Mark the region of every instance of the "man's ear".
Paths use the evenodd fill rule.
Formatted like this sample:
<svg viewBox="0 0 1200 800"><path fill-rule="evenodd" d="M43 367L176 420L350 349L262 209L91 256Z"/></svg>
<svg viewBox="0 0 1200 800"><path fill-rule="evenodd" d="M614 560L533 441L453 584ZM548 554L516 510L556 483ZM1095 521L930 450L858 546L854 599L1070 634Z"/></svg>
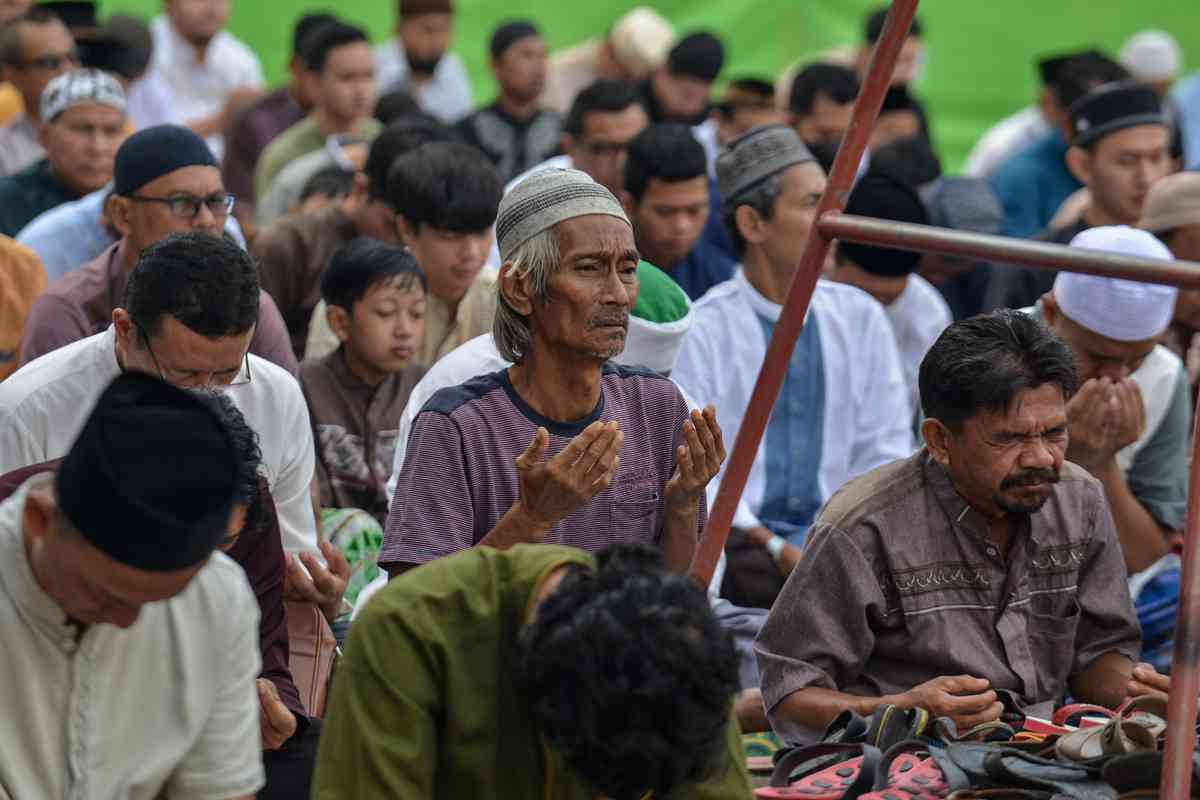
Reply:
<svg viewBox="0 0 1200 800"><path fill-rule="evenodd" d="M116 336L118 345L123 350L127 350L133 346L136 338L137 330L127 310L117 306L112 313L112 322Z"/></svg>
<svg viewBox="0 0 1200 800"><path fill-rule="evenodd" d="M22 522L26 537L26 541L42 539L49 534L53 526L53 519L57 508L57 504L51 489L47 485L34 488L29 491L22 512Z"/></svg>
<svg viewBox="0 0 1200 800"><path fill-rule="evenodd" d="M755 209L748 205L741 205L735 210L734 221L739 233L747 243L758 244L762 242L764 238L762 218Z"/></svg>
<svg viewBox="0 0 1200 800"><path fill-rule="evenodd" d="M574 159L577 146L577 142L575 138L572 134L564 132L561 137L561 148L564 154L573 159Z"/></svg>
<svg viewBox="0 0 1200 800"><path fill-rule="evenodd" d="M406 218L397 213L395 216L397 234L402 244L407 248L411 249L415 242L417 235L416 231Z"/></svg>
<svg viewBox="0 0 1200 800"><path fill-rule="evenodd" d="M1071 145L1066 152L1066 164L1068 169L1079 182L1085 185L1090 185L1091 177L1091 154L1083 148Z"/></svg>
<svg viewBox="0 0 1200 800"><path fill-rule="evenodd" d="M1053 329L1057 322L1061 312L1057 305L1056 299L1052 290L1042 295L1041 299L1041 308L1043 320L1047 326Z"/></svg>
<svg viewBox="0 0 1200 800"><path fill-rule="evenodd" d="M934 418L925 418L921 425L921 434L929 453L936 462L945 467L950 466L950 447L953 434L943 422Z"/></svg>
<svg viewBox="0 0 1200 800"><path fill-rule="evenodd" d="M105 203L105 211L112 226L118 231L122 238L130 236L132 231L132 225L130 218L132 203L126 198L115 195L111 195Z"/></svg>
<svg viewBox="0 0 1200 800"><path fill-rule="evenodd" d="M625 189L620 192L619 198L626 213L630 220L634 219L636 208L636 203L631 193Z"/></svg>
<svg viewBox="0 0 1200 800"><path fill-rule="evenodd" d="M498 279L500 295L511 308L520 315L528 317L532 315L534 304L533 300L532 279L530 274L517 275L512 261L505 261L500 268Z"/></svg>
<svg viewBox="0 0 1200 800"><path fill-rule="evenodd" d="M346 343L350 339L352 322L350 313L345 309L339 306L328 304L326 306L326 319L330 329L342 344Z"/></svg>

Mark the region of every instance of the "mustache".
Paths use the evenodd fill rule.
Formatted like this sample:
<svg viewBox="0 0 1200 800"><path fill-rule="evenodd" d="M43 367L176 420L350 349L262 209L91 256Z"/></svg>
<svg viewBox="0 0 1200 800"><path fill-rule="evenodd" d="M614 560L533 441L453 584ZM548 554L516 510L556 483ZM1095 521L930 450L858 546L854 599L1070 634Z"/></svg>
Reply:
<svg viewBox="0 0 1200 800"><path fill-rule="evenodd" d="M629 322L629 314L621 312L611 312L597 315L588 320L586 324L586 329L591 330L602 327L619 326L627 330Z"/></svg>
<svg viewBox="0 0 1200 800"><path fill-rule="evenodd" d="M1001 489L1034 485L1043 483L1054 484L1060 482L1060 476L1058 472L1052 469L1044 470L1029 470L1005 478L1001 485Z"/></svg>

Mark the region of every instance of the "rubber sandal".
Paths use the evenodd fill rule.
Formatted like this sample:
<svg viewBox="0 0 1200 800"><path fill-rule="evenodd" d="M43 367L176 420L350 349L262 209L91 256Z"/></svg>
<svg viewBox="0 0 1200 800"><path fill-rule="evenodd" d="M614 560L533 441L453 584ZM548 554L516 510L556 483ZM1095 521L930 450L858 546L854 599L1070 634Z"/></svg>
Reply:
<svg viewBox="0 0 1200 800"><path fill-rule="evenodd" d="M874 789L870 794L864 795L861 800L929 800L944 798L953 792L970 788L970 778L948 758L944 751L923 741L910 740L898 743L885 753L877 768Z"/></svg>
<svg viewBox="0 0 1200 800"><path fill-rule="evenodd" d="M933 729L938 739L948 744L953 743L973 741L980 742L996 741L1009 742L1013 740L1016 734L1012 727L999 720L980 724L962 733L959 732L953 720L947 717L942 717L935 719Z"/></svg>
<svg viewBox="0 0 1200 800"><path fill-rule="evenodd" d="M754 790L755 797L769 799L800 798L807 800L854 800L872 789L876 767L883 755L878 749L866 744L822 743L791 750L777 762L768 786Z"/></svg>
<svg viewBox="0 0 1200 800"><path fill-rule="evenodd" d="M1111 798L1115 794L1110 786L1099 778L1099 769L1081 764L1074 764L1042 758L1011 749L998 748L984 758L984 767L994 786L1027 788L1089 800L1100 798Z"/></svg>
<svg viewBox="0 0 1200 800"><path fill-rule="evenodd" d="M1136 752L1157 750L1157 739L1148 727L1134 720L1114 717L1101 727L1082 728L1059 739L1055 748L1058 757L1064 761L1083 762Z"/></svg>
<svg viewBox="0 0 1200 800"><path fill-rule="evenodd" d="M884 752L899 742L920 738L931 730L931 715L925 710L921 708L902 709L894 705L885 705L877 709L870 718L864 741Z"/></svg>

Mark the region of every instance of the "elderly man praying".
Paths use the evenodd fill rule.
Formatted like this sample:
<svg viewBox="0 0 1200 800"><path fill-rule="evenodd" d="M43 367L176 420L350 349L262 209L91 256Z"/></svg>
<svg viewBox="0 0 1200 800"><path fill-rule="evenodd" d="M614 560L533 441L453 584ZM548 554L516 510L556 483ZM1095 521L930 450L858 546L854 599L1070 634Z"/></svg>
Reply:
<svg viewBox="0 0 1200 800"><path fill-rule="evenodd" d="M520 543L554 542L593 551L618 542L656 543L669 569L682 570L688 565L705 518L704 489L719 470L726 453L714 409L691 412L676 385L657 373L610 363L625 347L630 311L638 295L637 257L631 225L616 198L582 171L546 169L521 182L501 203L495 230L502 258L494 336L499 353L514 366L435 393L415 420L391 506L380 563L393 576L410 567L479 544L505 549Z"/></svg>

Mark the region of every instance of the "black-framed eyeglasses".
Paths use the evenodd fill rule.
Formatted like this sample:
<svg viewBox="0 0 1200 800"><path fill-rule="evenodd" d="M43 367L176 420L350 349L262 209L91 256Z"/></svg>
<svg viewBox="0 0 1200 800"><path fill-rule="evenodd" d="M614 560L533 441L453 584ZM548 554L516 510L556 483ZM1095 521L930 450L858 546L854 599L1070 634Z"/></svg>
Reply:
<svg viewBox="0 0 1200 800"><path fill-rule="evenodd" d="M235 370L208 373L192 370L164 369L157 358L146 332L139 325L138 333L149 353L160 378L166 383L187 388L205 388L238 386L250 383L252 377L247 353L243 358L242 364ZM197 377L207 375L207 379L197 383Z"/></svg>
<svg viewBox="0 0 1200 800"><path fill-rule="evenodd" d="M207 207L214 217L223 217L231 213L235 205L236 199L234 195L227 193L216 193L203 198L190 195L176 195L165 198L159 198L140 195L127 195L128 199L139 202L148 202L166 205L171 215L184 219L193 219L198 215L202 205Z"/></svg>
<svg viewBox="0 0 1200 800"><path fill-rule="evenodd" d="M18 66L23 69L36 69L47 72L59 71L64 65L68 67L78 66L81 62L81 57L78 49L66 53L52 54L43 56L19 63Z"/></svg>

